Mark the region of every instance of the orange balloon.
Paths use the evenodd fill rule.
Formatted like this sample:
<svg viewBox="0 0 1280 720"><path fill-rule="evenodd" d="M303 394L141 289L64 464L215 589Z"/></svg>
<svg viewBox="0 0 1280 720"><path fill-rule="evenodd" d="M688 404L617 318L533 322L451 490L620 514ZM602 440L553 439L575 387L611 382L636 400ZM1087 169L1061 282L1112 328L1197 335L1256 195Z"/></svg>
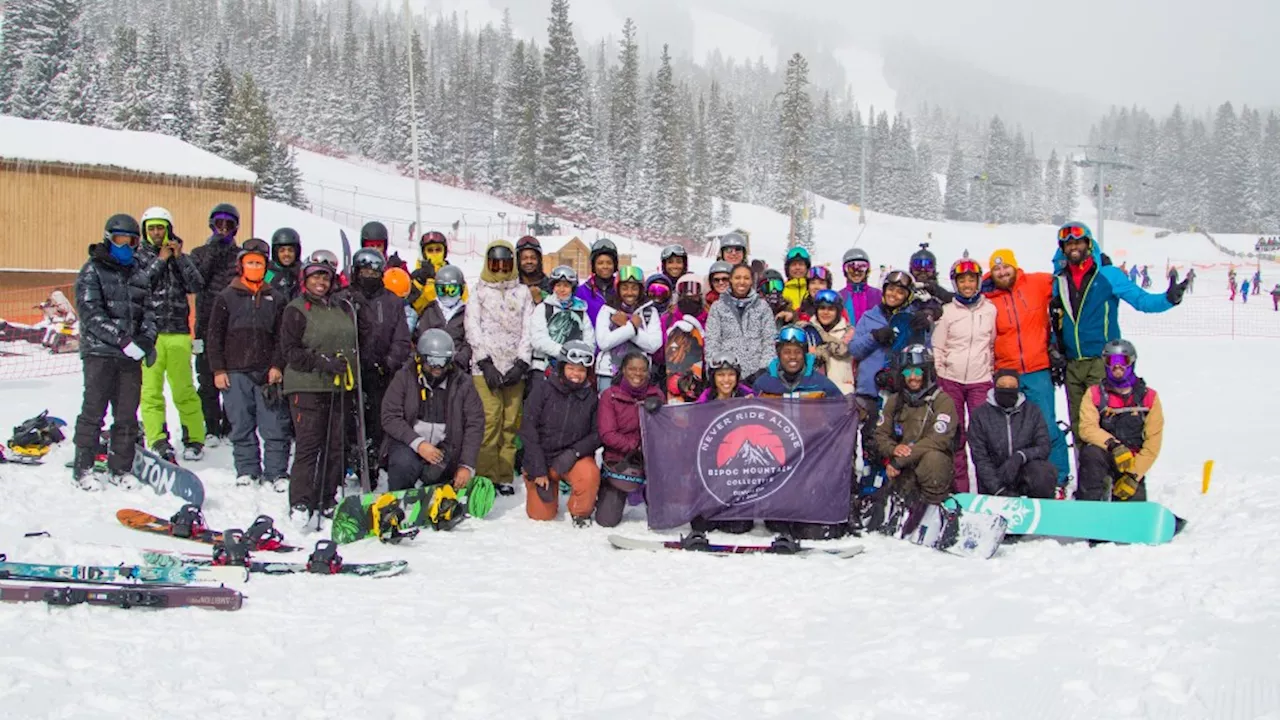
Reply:
<svg viewBox="0 0 1280 720"><path fill-rule="evenodd" d="M407 297L410 291L411 281L409 273L401 267L394 267L387 270L384 274L384 284L387 289L402 299Z"/></svg>

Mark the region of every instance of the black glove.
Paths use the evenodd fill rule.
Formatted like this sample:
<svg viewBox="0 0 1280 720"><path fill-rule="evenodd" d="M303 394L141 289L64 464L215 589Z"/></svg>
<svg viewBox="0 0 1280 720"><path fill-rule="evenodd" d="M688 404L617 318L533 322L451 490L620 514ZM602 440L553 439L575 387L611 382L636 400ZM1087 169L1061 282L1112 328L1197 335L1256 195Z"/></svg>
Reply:
<svg viewBox="0 0 1280 720"><path fill-rule="evenodd" d="M429 263L422 266L411 273L411 279L419 284L424 285L429 281L434 279L435 275L435 268Z"/></svg>
<svg viewBox="0 0 1280 720"><path fill-rule="evenodd" d="M1052 383L1056 386L1064 386L1066 378L1067 359L1054 341L1048 344L1048 352L1050 365L1049 369Z"/></svg>
<svg viewBox="0 0 1280 720"><path fill-rule="evenodd" d="M320 370L333 374L339 374L345 372L347 368L346 362L341 358L324 355L320 355L316 364Z"/></svg>
<svg viewBox="0 0 1280 720"><path fill-rule="evenodd" d="M478 363L485 381L486 385L491 391L495 391L502 387L504 378L495 367L493 362L490 358L486 358Z"/></svg>
<svg viewBox="0 0 1280 720"><path fill-rule="evenodd" d="M1006 486L1013 485L1016 481L1020 470L1025 461L1025 456L1019 452L1014 452L1009 459L1004 462L999 469L1001 478Z"/></svg>
<svg viewBox="0 0 1280 720"><path fill-rule="evenodd" d="M573 450L565 450L558 454L553 460L550 465L550 469L556 472L560 478L564 478L578 460L578 457Z"/></svg>
<svg viewBox="0 0 1280 720"><path fill-rule="evenodd" d="M870 333L873 338L880 346L888 347L892 344L895 338L896 332L894 328L886 325L885 327L879 328Z"/></svg>
<svg viewBox="0 0 1280 720"><path fill-rule="evenodd" d="M930 311L927 308L914 313L910 321L910 328L914 331L926 331L930 330L933 322Z"/></svg>
<svg viewBox="0 0 1280 720"><path fill-rule="evenodd" d="M896 391L896 380L897 374L889 368L883 368L875 374L874 381L877 388L891 393Z"/></svg>
<svg viewBox="0 0 1280 720"><path fill-rule="evenodd" d="M502 377L502 386L507 387L515 385L524 380L526 374L530 366L521 359L517 359L510 370Z"/></svg>
<svg viewBox="0 0 1280 720"><path fill-rule="evenodd" d="M644 399L643 406L648 413L655 413L663 404L660 398L653 396L649 396Z"/></svg>
<svg viewBox="0 0 1280 720"><path fill-rule="evenodd" d="M1180 304L1186 291L1189 281L1185 280L1180 283L1176 283L1171 278L1169 287L1165 294L1166 299L1175 306Z"/></svg>
<svg viewBox="0 0 1280 720"><path fill-rule="evenodd" d="M267 407L274 410L278 410L285 407L285 403L282 391L282 385L278 383L263 385L261 389L264 403Z"/></svg>

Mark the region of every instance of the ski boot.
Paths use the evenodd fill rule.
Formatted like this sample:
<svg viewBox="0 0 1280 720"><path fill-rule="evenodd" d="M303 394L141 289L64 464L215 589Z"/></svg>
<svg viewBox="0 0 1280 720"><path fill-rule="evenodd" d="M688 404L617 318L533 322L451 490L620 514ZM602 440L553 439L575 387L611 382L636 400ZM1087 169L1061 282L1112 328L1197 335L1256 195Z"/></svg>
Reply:
<svg viewBox="0 0 1280 720"><path fill-rule="evenodd" d="M577 529L586 529L592 527L594 524L593 520L591 516L575 516L572 518L574 527Z"/></svg>
<svg viewBox="0 0 1280 720"><path fill-rule="evenodd" d="M204 457L204 445L200 443L189 443L185 445L182 456L184 461L201 461Z"/></svg>
<svg viewBox="0 0 1280 720"><path fill-rule="evenodd" d="M206 529L205 521L199 507L189 503L183 505L177 513L170 518L171 528L171 534L176 537L187 539L197 536Z"/></svg>
<svg viewBox="0 0 1280 720"><path fill-rule="evenodd" d="M337 574L342 569L342 559L337 551L337 544L330 540L318 540L314 550L305 564L308 572L320 574Z"/></svg>

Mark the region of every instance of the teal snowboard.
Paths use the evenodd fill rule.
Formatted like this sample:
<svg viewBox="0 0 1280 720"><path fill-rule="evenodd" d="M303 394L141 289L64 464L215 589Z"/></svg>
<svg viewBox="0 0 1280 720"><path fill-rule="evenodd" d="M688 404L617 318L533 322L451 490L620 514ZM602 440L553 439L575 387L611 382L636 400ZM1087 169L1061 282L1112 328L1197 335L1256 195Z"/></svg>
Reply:
<svg viewBox="0 0 1280 720"><path fill-rule="evenodd" d="M1171 541L1186 523L1157 502L1111 502L1060 500L1041 500L1026 498L958 493L954 496L965 512L997 514L1008 520L1007 534L1036 535L1138 544L1163 544Z"/></svg>
<svg viewBox="0 0 1280 720"><path fill-rule="evenodd" d="M185 584L199 582L244 582L247 578L247 570L242 567L203 567L192 565L178 567L124 566L53 565L4 562L4 556L0 554L0 579L89 581L94 582L126 582L131 581L142 583Z"/></svg>

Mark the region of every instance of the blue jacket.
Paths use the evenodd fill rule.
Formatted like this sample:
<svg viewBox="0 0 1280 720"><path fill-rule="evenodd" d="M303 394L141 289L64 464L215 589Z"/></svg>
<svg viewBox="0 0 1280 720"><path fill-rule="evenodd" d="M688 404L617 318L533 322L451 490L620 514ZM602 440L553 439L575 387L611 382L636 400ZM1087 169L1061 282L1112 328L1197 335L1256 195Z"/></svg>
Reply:
<svg viewBox="0 0 1280 720"><path fill-rule="evenodd" d="M753 386L753 390L757 396L792 397L820 396L827 397L842 397L842 391L824 375L815 371L815 356L807 353L805 369L793 387L789 386L780 376L779 362L776 358L768 365L768 372L757 378Z"/></svg>
<svg viewBox="0 0 1280 720"><path fill-rule="evenodd" d="M890 364L893 354L913 342L931 346L930 332L913 332L908 328L913 311L907 306L894 313L893 324L898 330L894 341L889 348L882 347L870 334L890 324L884 313L883 305L879 304L865 312L855 325L855 334L849 345L851 356L858 363L855 390L856 395L879 396L879 391L875 383L875 375Z"/></svg>
<svg viewBox="0 0 1280 720"><path fill-rule="evenodd" d="M1081 288L1072 293L1069 267L1064 267L1056 272L1053 302L1063 308L1062 337L1067 359L1099 358L1106 343L1122 337L1118 321L1118 308L1120 299L1143 313L1161 313L1174 307L1162 293L1148 293L1135 284L1118 267L1102 264L1099 247L1094 243L1092 253L1093 267L1084 275Z"/></svg>

